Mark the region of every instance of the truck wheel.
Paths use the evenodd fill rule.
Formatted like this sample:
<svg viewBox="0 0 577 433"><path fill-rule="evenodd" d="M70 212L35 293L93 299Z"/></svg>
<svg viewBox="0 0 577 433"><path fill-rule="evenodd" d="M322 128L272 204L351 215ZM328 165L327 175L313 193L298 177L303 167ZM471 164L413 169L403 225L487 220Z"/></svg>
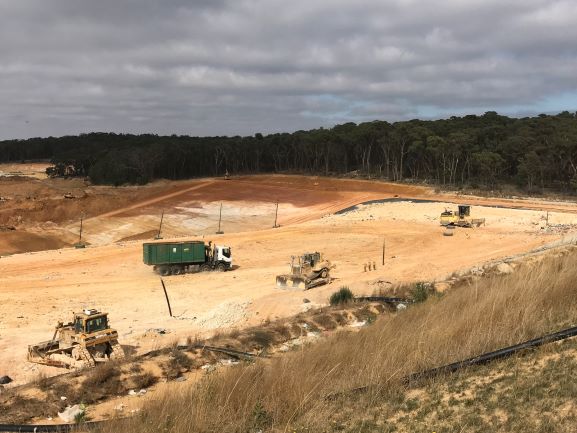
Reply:
<svg viewBox="0 0 577 433"><path fill-rule="evenodd" d="M163 276L167 276L170 275L170 268L167 266L159 266L157 270L158 270L159 275Z"/></svg>
<svg viewBox="0 0 577 433"><path fill-rule="evenodd" d="M216 267L216 271L218 272L222 272L226 271L226 265L223 263L219 263Z"/></svg>
<svg viewBox="0 0 577 433"><path fill-rule="evenodd" d="M200 266L200 271L203 272L211 271L212 269L210 265L208 264L204 264Z"/></svg>
<svg viewBox="0 0 577 433"><path fill-rule="evenodd" d="M179 266L173 266L171 269L172 276L173 275L179 275L183 273L183 269Z"/></svg>

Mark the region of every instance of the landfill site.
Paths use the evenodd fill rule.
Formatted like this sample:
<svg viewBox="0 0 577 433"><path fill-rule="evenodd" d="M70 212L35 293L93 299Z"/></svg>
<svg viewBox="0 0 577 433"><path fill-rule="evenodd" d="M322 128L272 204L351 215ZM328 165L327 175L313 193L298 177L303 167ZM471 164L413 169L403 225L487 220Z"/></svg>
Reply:
<svg viewBox="0 0 577 433"><path fill-rule="evenodd" d="M345 285L356 295L393 294L396 287L420 281L432 283L439 291L446 290L457 275L495 263L502 273L515 272L509 261L559 245L572 243L577 223L577 203L521 198L490 198L437 191L427 186L386 183L378 180L341 179L287 175L235 176L171 182L161 180L146 186L114 187L93 186L79 179L48 179L43 174L46 164L0 166L0 376L9 376L11 388L68 371L53 363L29 362L29 346L51 340L57 323L70 321L74 312L93 310L108 313L109 326L118 332L111 341L120 345L124 356L134 356L194 338L208 338L222 332L254 326L326 306L331 295ZM201 245L201 255L210 254L211 262L202 261L189 266L155 265L157 247L148 265L143 258L143 244L180 244ZM295 284L291 275L305 253L318 253L330 264L321 266L306 287ZM463 216L466 227L459 226L459 205L464 207ZM440 224L443 213L457 223Z"/></svg>

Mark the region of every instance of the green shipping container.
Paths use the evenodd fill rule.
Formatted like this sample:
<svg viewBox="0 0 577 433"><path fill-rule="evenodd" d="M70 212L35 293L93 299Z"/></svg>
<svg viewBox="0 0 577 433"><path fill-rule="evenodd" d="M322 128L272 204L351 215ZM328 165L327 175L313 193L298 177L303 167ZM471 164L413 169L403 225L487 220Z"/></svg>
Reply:
<svg viewBox="0 0 577 433"><path fill-rule="evenodd" d="M143 243L143 260L145 264L150 265L185 264L202 264L206 262L205 249L205 244L201 241L188 241L184 242L148 243Z"/></svg>

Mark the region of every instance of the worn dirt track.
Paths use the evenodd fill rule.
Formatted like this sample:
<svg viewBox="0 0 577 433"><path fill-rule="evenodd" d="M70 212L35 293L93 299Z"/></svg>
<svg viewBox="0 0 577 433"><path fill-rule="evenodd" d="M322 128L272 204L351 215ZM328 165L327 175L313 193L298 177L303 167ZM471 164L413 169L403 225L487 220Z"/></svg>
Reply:
<svg viewBox="0 0 577 433"><path fill-rule="evenodd" d="M502 257L522 253L570 234L577 210L575 203L461 197L453 194L436 195L430 188L376 182L294 176L245 176L227 181L215 179L160 183L138 189L117 190L117 207L86 219L86 238L92 245L85 249L68 248L18 254L0 258L0 375L7 374L20 383L30 380L41 371L52 375L58 370L25 363L26 345L50 338L56 321L68 319L71 311L84 307L97 307L109 312L112 324L119 330L121 342L128 351L140 352L188 336L209 334L218 329L254 324L266 319L291 315L311 306L326 304L330 293L347 284L354 292L370 294L384 281L399 282L442 279L452 272ZM233 272L174 276L165 278L175 317L169 318L159 279L142 261L142 239L150 238L163 210L166 220L165 239L170 235L209 239L232 247L236 268ZM274 275L285 272L290 255L319 250L336 264L333 284L304 292L281 290L274 286ZM456 230L453 237L443 237L437 215L452 202L472 203L475 216L487 218L487 226L468 230ZM361 202L397 197L442 201L438 203L385 203L367 206L342 215L328 215ZM223 220L225 235L213 235L221 201L226 212ZM555 231L543 229L544 210L550 210L550 223L566 229ZM74 225L65 221L52 229L71 232ZM373 260L377 265L377 271L364 272L363 264ZM277 199L279 203L279 228L272 228ZM381 266L383 240L386 240L386 264ZM0 235L0 248L10 241L2 231ZM169 333L161 335L149 330L163 327ZM483 206L523 207L524 211ZM66 207L70 202L62 200L57 203ZM303 305L305 296L312 302Z"/></svg>

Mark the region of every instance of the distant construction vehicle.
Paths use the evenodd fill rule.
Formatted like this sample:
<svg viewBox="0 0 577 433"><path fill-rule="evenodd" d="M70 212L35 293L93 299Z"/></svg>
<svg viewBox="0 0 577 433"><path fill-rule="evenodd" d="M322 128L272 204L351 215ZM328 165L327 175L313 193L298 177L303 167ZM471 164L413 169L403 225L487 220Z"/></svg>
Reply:
<svg viewBox="0 0 577 433"><path fill-rule="evenodd" d="M290 273L276 276L276 286L286 288L295 288L305 290L321 285L326 284L331 282L330 271L334 266L327 260L323 258L321 253L317 252L313 253L306 253L300 256L291 256Z"/></svg>
<svg viewBox="0 0 577 433"><path fill-rule="evenodd" d="M469 228L475 226L477 227L485 223L485 218L471 218L471 206L467 205L458 205L458 209L454 211L446 209L441 213L440 218L440 224L443 226L453 226L464 227Z"/></svg>
<svg viewBox="0 0 577 433"><path fill-rule="evenodd" d="M122 359L126 355L118 342L118 332L110 327L108 321L108 314L94 309L86 309L79 313L73 313L73 321L66 324L59 322L51 340L28 346L27 360L31 362L58 367L71 368L93 367L98 363L114 359Z"/></svg>
<svg viewBox="0 0 577 433"><path fill-rule="evenodd" d="M223 271L230 270L232 266L232 258L231 247L219 245L213 245L211 241L206 244L202 241L185 241L181 242L165 242L143 243L143 260L145 264L153 266L153 270L162 276L177 275L193 271Z"/></svg>

